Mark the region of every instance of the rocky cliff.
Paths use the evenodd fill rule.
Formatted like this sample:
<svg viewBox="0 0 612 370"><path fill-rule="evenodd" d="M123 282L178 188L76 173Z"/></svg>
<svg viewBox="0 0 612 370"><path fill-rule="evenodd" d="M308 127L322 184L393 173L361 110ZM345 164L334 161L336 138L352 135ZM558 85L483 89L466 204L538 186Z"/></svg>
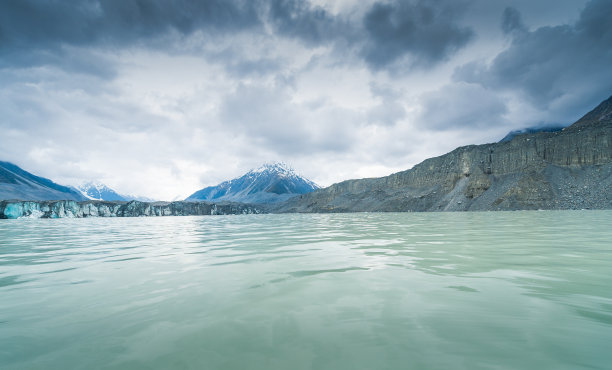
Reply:
<svg viewBox="0 0 612 370"><path fill-rule="evenodd" d="M94 217L128 217L151 216L173 216L206 215L253 214L263 213L264 209L258 206L236 203L180 202L157 202L151 203L135 201L127 202L92 201L78 202L69 200L57 201L6 201L0 201L0 219L29 218L60 218L69 217L73 218Z"/></svg>
<svg viewBox="0 0 612 370"><path fill-rule="evenodd" d="M345 181L290 200L275 208L275 212L344 212L367 211L467 211L488 210L612 208L612 96L574 124L561 131L519 135L509 141L491 144L464 146L439 157L428 159L408 170L396 173L386 177Z"/></svg>

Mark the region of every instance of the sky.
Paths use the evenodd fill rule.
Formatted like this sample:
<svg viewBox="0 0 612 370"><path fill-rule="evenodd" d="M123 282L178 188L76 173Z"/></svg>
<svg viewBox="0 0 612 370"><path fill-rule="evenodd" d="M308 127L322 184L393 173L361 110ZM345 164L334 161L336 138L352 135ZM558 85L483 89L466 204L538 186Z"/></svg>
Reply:
<svg viewBox="0 0 612 370"><path fill-rule="evenodd" d="M240 175L267 162L282 161L323 187L350 178L383 176L409 168L429 157L441 155L459 146L499 141L510 130L549 124L570 124L612 94L612 1L606 0L359 0L250 0L74 0L5 0L0 2L0 160L13 162L28 171L68 186L91 180L101 182L124 194L134 194L162 200L182 199L197 190Z"/></svg>

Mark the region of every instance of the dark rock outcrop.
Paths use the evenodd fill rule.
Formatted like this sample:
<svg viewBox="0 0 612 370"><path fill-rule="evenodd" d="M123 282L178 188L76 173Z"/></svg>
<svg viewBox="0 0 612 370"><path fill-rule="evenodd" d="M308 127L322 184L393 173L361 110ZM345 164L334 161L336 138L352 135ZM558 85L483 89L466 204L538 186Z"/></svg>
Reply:
<svg viewBox="0 0 612 370"><path fill-rule="evenodd" d="M0 218L9 219L26 217L31 218L59 218L70 217L74 218L93 217L129 217L152 216L174 216L207 215L254 214L265 213L264 208L260 206L238 203L183 202L157 202L151 203L135 201L127 202L93 201L78 202L69 200L55 201L32 201L6 200L0 202Z"/></svg>
<svg viewBox="0 0 612 370"><path fill-rule="evenodd" d="M385 177L345 181L292 199L276 207L274 212L347 212L370 211L463 211L486 210L553 209L612 209L612 96L571 126L561 131L519 135L507 142L461 147L439 157L428 159L408 170L396 173Z"/></svg>

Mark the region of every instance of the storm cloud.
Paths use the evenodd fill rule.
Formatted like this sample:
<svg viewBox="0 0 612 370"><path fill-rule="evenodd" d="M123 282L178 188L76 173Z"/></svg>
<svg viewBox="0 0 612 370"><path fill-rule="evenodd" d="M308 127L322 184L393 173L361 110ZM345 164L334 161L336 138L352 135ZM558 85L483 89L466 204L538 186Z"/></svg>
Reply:
<svg viewBox="0 0 612 370"><path fill-rule="evenodd" d="M556 110L559 121L567 117L563 122L567 123L585 113L585 108L612 94L612 54L610 50L612 43L612 2L605 0L593 0L588 2L576 23L541 27L531 31L526 29L517 10L510 7L504 11L502 26L504 31L512 34L512 41L509 47L494 58L491 63L474 62L458 67L454 79L478 84L497 91L503 90L520 92L522 99L531 101L535 105Z"/></svg>
<svg viewBox="0 0 612 370"><path fill-rule="evenodd" d="M364 57L368 64L375 69L384 68L404 57L409 57L410 64L424 66L447 59L452 53L466 45L474 36L473 31L468 27L458 25L455 21L456 17L462 13L465 3L439 0L433 1L420 0L414 3L405 1L385 2L377 2L369 10L364 18L364 26L368 39L362 51Z"/></svg>
<svg viewBox="0 0 612 370"><path fill-rule="evenodd" d="M64 63L77 48L97 48L114 49L137 47L147 47L174 52L184 38L200 32L204 38L225 37L239 32L266 33L265 24L269 25L273 33L279 37L299 40L313 47L334 43L345 53L351 53L365 61L370 68L379 70L407 57L409 64L424 67L448 59L452 53L465 46L475 35L469 27L458 25L454 19L462 13L466 3L443 0L410 2L406 1L377 2L365 9L362 17L351 14L333 14L324 8L306 1L288 0L255 1L237 0L179 0L171 2L158 0L110 0L106 1L88 0L73 2L60 1L8 0L1 5L0 22L0 52L3 57L0 66L33 66L50 64L109 77L113 70L96 67L94 61L77 59L69 64ZM89 62L95 65L88 68Z"/></svg>
<svg viewBox="0 0 612 370"><path fill-rule="evenodd" d="M308 1L292 0L271 0L269 8L270 21L278 33L286 37L295 37L309 44L314 45L324 44L339 39L350 39L353 30L348 20L332 14L320 6L312 5Z"/></svg>
<svg viewBox="0 0 612 370"><path fill-rule="evenodd" d="M430 129L439 130L449 130L468 127L484 129L505 124L504 115L508 109L503 99L477 84L458 83L445 86L441 89L422 95L422 101L421 124Z"/></svg>
<svg viewBox="0 0 612 370"><path fill-rule="evenodd" d="M170 2L159 0L106 0L102 1L90 0L70 2L64 1L8 0L3 2L0 17L1 46L3 50L34 48L52 48L62 44L72 46L99 44L119 46L157 37L171 31L186 34L199 30L222 32L250 29L261 25L257 6L258 2L238 0L204 0L200 1L180 0Z"/></svg>
<svg viewBox="0 0 612 370"><path fill-rule="evenodd" d="M180 37L190 35L198 31L210 34L230 33L256 29L262 24L256 2L237 0L206 0L202 1L180 0L171 2L158 0L86 0L73 2L56 0L46 1L24 0L6 0L0 6L0 67L28 67L44 65L53 65L66 70L97 75L103 78L110 78L116 71L110 60L99 59L86 53L93 48L112 50L134 47L170 48Z"/></svg>

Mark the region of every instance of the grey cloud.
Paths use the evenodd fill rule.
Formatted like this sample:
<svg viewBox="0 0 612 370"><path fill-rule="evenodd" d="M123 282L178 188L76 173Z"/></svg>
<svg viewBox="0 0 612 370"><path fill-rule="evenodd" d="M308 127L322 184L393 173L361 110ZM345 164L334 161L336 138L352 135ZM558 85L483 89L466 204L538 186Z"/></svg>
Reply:
<svg viewBox="0 0 612 370"><path fill-rule="evenodd" d="M473 39L474 33L470 28L457 25L456 20L466 7L466 1L437 0L431 1L419 0L413 1L395 0L387 2L377 2L366 8L362 18L354 18L359 12L335 15L321 7L311 5L308 1L290 0L273 0L269 8L269 20L279 36L297 38L312 46L333 44L335 50L345 62L354 54L363 59L371 69L378 70L386 68L407 57L411 66L426 67L448 59L452 54Z"/></svg>
<svg viewBox="0 0 612 370"><path fill-rule="evenodd" d="M170 44L173 40L167 38L168 34L188 35L198 30L214 33L254 29L261 25L258 2L243 0L205 0L201 1L181 0L171 2L159 0L84 0L72 2L62 1L7 0L0 2L0 67L25 67L50 64L55 65L63 64L62 68L70 68L73 55L66 52L75 48L105 47L114 48L152 43L161 38ZM113 73L111 65L105 69L94 66L94 70L88 71L85 63L80 63L76 60L72 65L77 71L88 72L106 77Z"/></svg>
<svg viewBox="0 0 612 370"><path fill-rule="evenodd" d="M323 104L313 110L308 107L309 103L301 104L293 102L290 94L282 87L249 86L241 84L234 92L225 97L219 112L219 120L223 126L222 130L227 130L240 137L248 137L250 141L284 156L325 151L341 152L348 149L352 145L351 132L347 126L354 122L350 114L338 109L329 109Z"/></svg>
<svg viewBox="0 0 612 370"><path fill-rule="evenodd" d="M526 27L523 23L521 15L519 11L515 8L511 7L506 7L503 13L502 20L502 30L507 34L514 32L522 32L526 31Z"/></svg>
<svg viewBox="0 0 612 370"><path fill-rule="evenodd" d="M353 31L348 21L333 15L320 6L312 6L308 1L294 0L272 0L270 6L269 11L270 21L274 26L279 34L285 36L298 38L309 44L314 45L322 44L339 39L346 38L351 38Z"/></svg>
<svg viewBox="0 0 612 370"><path fill-rule="evenodd" d="M454 76L455 80L477 83L492 89L518 92L527 101L541 110L555 110L556 116L552 120L566 121L588 111L593 103L605 99L612 92L612 54L609 49L612 44L612 2L605 0L591 0L586 6L575 24L539 28L531 32L527 31L513 34L512 45L495 57L491 64L473 62L456 69ZM504 12L504 24L515 25L519 16L515 11Z"/></svg>
<svg viewBox="0 0 612 370"><path fill-rule="evenodd" d="M394 125L398 121L402 119L406 116L406 111L403 105L396 101L383 101L382 103L376 106L368 111L368 122L381 125L390 126Z"/></svg>
<svg viewBox="0 0 612 370"><path fill-rule="evenodd" d="M282 61L264 56L247 55L239 49L246 39L235 40L236 34L244 31L266 37L263 24L267 22L278 36L302 40L306 45L313 46L326 43L330 40L345 38L350 32L348 23L341 20L320 7L311 5L308 1L282 0L265 1L255 0L181 0L170 2L162 0L82 0L74 2L60 1L8 0L0 3L0 68L25 68L47 65L78 73L87 73L106 79L115 77L117 64L100 57L99 49L113 52L121 48L142 47L173 54L184 53L196 55L224 66L228 73L235 77L268 74L280 69ZM219 46L226 42L231 45L225 49L213 51L202 48L204 44ZM186 41L188 37L196 35L194 40Z"/></svg>
<svg viewBox="0 0 612 370"><path fill-rule="evenodd" d="M256 2L241 0L206 0L202 1L180 0L171 2L159 0L83 0L74 2L58 1L8 0L0 4L0 19L3 49L21 45L42 47L46 45L60 44L79 45L97 42L122 45L143 38L154 37L173 29L185 35L197 29L215 29L219 30L246 29L260 24Z"/></svg>
<svg viewBox="0 0 612 370"><path fill-rule="evenodd" d="M402 92L392 86L387 84L383 84L375 82L371 82L369 87L372 94L374 96L386 99L396 100L402 97Z"/></svg>
<svg viewBox="0 0 612 370"><path fill-rule="evenodd" d="M286 103L290 98L282 90L251 86L240 85L233 93L226 97L220 109L221 122L229 129L238 135L246 135L260 139L265 146L275 147L281 151L291 150L291 148L298 149L301 145L302 140L308 136L302 125L300 118Z"/></svg>
<svg viewBox="0 0 612 370"><path fill-rule="evenodd" d="M368 38L361 52L369 66L374 69L384 68L405 57L410 59L410 64L422 67L448 59L451 54L466 45L473 37L474 33L470 28L461 26L456 23L456 18L463 10L463 2L438 1L428 1L420 0L415 2L398 1L388 2L377 2L368 11L363 20L366 33Z"/></svg>
<svg viewBox="0 0 612 370"><path fill-rule="evenodd" d="M226 68L230 74L239 77L243 77L253 75L264 75L270 73L274 73L281 69L282 61L278 59L270 58L259 58L257 59L251 59L241 60L231 63L226 63Z"/></svg>
<svg viewBox="0 0 612 370"><path fill-rule="evenodd" d="M406 111L403 105L400 101L403 97L401 92L389 86L382 85L374 82L370 84L370 90L373 96L377 97L381 102L367 112L368 123L389 126L393 125L398 121L402 119L406 116Z"/></svg>
<svg viewBox="0 0 612 370"><path fill-rule="evenodd" d="M0 120L0 129L7 130L11 129L24 132L35 133L37 138L66 143L81 135L85 137L97 130L102 130L115 133L136 133L145 134L153 131L157 131L169 123L165 118L114 97L113 91L104 89L100 91L74 90L71 85L65 86L58 82L44 86L31 86L27 84L12 84L0 89L0 110L3 114ZM80 84L94 83L91 78L79 80ZM63 81L70 81L65 76Z"/></svg>
<svg viewBox="0 0 612 370"><path fill-rule="evenodd" d="M422 110L419 121L420 125L432 130L442 130L468 128L489 128L505 124L504 115L507 111L507 106L500 97L477 84L457 83L446 86L439 90L422 95Z"/></svg>
<svg viewBox="0 0 612 370"><path fill-rule="evenodd" d="M217 51L206 52L206 59L210 62L214 62L222 64L230 76L240 78L252 76L260 76L273 73L278 73L282 68L285 61L281 58L275 57L261 57L250 55L249 52L236 47L230 47Z"/></svg>
<svg viewBox="0 0 612 370"><path fill-rule="evenodd" d="M89 67L84 53L72 61L71 51L80 49L147 47L172 53L180 51L177 41L200 32L204 39L223 37L245 31L265 35L267 24L275 36L300 40L307 46L333 45L333 51L346 63L352 63L356 57L363 58L371 69L381 70L407 57L412 65L423 67L448 59L452 53L466 45L473 37L473 30L457 24L456 19L465 6L463 1L459 2L447 0L378 2L366 9L364 16L358 11L335 14L308 1L292 0L251 1L247 0L179 0L171 2L160 0L82 0L74 2L61 1L7 0L0 3L0 68L52 65L105 78L113 77L114 63L93 63ZM254 59L249 65L228 64L228 71L239 75L266 71L275 66L265 59L260 67ZM197 53L197 46L188 52Z"/></svg>
<svg viewBox="0 0 612 370"><path fill-rule="evenodd" d="M60 46L53 50L37 49L28 50L22 53L13 53L10 57L6 58L0 59L0 69L5 68L10 68L17 66L20 68L26 68L35 67L40 65L53 66L61 71L73 73L89 75L105 79L109 79L114 78L117 74L114 61L107 56L94 50L86 50L69 46Z"/></svg>

